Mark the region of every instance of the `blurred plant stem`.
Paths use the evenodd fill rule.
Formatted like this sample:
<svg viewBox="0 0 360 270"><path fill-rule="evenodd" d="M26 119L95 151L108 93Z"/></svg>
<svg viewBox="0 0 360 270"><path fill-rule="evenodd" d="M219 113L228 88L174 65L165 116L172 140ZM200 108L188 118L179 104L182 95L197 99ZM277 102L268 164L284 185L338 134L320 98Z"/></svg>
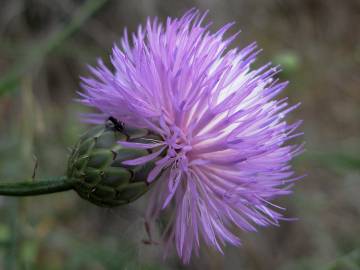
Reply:
<svg viewBox="0 0 360 270"><path fill-rule="evenodd" d="M4 263L4 266L5 270L13 270L17 269L17 250L18 234L18 230L17 217L19 208L18 201L16 200L11 200L9 203L8 209L9 213L9 220L8 220L10 231L10 236L7 247L6 252Z"/></svg>
<svg viewBox="0 0 360 270"><path fill-rule="evenodd" d="M108 1L106 0L88 0L74 13L70 22L56 31L46 38L33 46L27 50L29 53L19 59L12 67L11 69L0 78L0 96L15 89L19 82L19 79L25 74L31 70L37 65L42 62L45 57L49 53L62 43L81 27L84 23L87 20Z"/></svg>
<svg viewBox="0 0 360 270"><path fill-rule="evenodd" d="M35 126L32 124L36 122L36 118L34 114L34 110L36 106L33 95L32 84L32 78L29 76L24 76L21 81L22 94L21 95L21 104L20 125L19 127L21 136L20 151L20 166L25 169L17 171L16 177L26 177L27 172L31 170L31 168L28 161L32 159L34 136L34 130ZM9 270L18 269L20 261L19 256L19 248L21 245L21 227L18 226L18 220L23 213L20 212L22 202L17 200L8 200L8 208L11 213L9 215L8 225L10 229L10 237L8 247L6 251L6 258L4 262L4 269Z"/></svg>

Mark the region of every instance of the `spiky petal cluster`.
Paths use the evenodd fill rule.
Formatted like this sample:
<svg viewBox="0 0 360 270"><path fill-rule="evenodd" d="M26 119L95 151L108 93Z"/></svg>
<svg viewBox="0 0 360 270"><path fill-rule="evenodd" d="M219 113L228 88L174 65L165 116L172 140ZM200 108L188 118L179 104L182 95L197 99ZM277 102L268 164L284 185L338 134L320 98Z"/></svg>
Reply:
<svg viewBox="0 0 360 270"><path fill-rule="evenodd" d="M147 156L124 162L128 165L137 165L156 159L156 166L148 175L147 182L155 181L148 208L149 218L156 218L163 209L171 207L173 214L164 233L166 242L170 245L175 243L178 254L184 262L188 262L193 251L198 253L201 240L221 251L226 242L239 246L240 241L231 228L235 227L247 231L255 231L255 225L266 226L271 224L276 225L283 217L270 202L273 198L290 193L289 187L295 179L289 161L303 150L301 146L285 144L290 139L300 134L293 133L301 123L288 124L283 117L299 105L289 107L286 99L274 99L288 84L273 78L279 70L267 64L257 69L250 69L259 51L254 43L240 50L227 48L236 35L226 39L223 34L233 25L229 23L213 34L208 29L210 24L202 26L204 15L192 9L179 19L168 18L165 24L149 19L144 28L140 26L130 42L126 30L120 47L114 45L111 60L114 72L107 68L100 59L96 68L90 68L95 78L83 79L82 103L100 110L99 115L90 115L88 120L95 122L111 115L129 125L148 129L161 136L162 140L149 144L122 142L125 148L157 148Z"/></svg>

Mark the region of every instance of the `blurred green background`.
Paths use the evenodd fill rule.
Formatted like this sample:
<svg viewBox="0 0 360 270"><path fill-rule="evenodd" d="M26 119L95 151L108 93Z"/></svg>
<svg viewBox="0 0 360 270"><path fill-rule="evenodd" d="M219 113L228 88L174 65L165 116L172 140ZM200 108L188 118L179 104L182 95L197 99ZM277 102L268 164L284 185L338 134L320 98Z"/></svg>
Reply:
<svg viewBox="0 0 360 270"><path fill-rule="evenodd" d="M149 16L180 16L191 7L210 10L209 19L214 21L213 30L230 21L236 21L232 34L241 28L242 32L233 46L244 46L255 40L264 50L257 63L270 61L283 66L280 78L291 82L285 93L293 103L301 101L303 105L289 118L305 120L302 128L305 132L306 153L296 160L294 165L299 173L308 173L307 177L296 185L294 195L279 200L279 204L287 206L287 216L299 218L297 222L283 222L280 227L260 229L258 233L242 234L243 246L239 248L227 247L223 256L203 247L200 258L194 258L189 266L182 266L174 253L163 261L161 246L143 244L142 239L146 238L143 226L146 197L131 205L114 209L101 209L81 200L73 192L21 199L0 197L0 270L19 269L87 269L91 270L114 269L207 269L282 270L360 270L360 25L360 0L188 0L184 1L168 0L116 1L112 0L0 0L0 180L31 178L36 158L38 162L37 176L61 175L65 170L69 147L87 127L78 121L77 114L85 109L74 101L79 87L79 75L87 75L86 64L94 64L97 57L108 57L113 41L118 41L126 25L131 32Z"/></svg>

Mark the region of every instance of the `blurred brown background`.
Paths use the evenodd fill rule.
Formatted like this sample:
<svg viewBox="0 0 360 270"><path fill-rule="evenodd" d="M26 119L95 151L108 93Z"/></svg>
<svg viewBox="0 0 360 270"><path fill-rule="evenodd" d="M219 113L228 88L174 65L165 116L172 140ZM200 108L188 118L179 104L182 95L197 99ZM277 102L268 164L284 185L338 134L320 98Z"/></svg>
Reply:
<svg viewBox="0 0 360 270"><path fill-rule="evenodd" d="M301 101L302 107L291 115L293 119L303 118L307 152L294 163L298 173L308 173L307 177L298 183L293 196L281 199L279 203L288 208L287 216L299 218L296 222L283 222L280 227L260 229L258 233L242 234L243 246L239 248L227 247L223 257L204 247L200 258L194 257L189 266L182 266L174 253L164 262L161 247L144 245L143 212L145 197L132 205L111 210L96 208L71 193L19 199L0 197L0 269L87 269L91 270L114 269L211 269L278 270L360 270L360 18L360 0L188 0L184 1L166 0L119 1L109 0L0 0L0 180L19 179L31 176L36 156L39 166L36 176L62 175L66 166L67 148L73 144L86 126L78 121L76 114L85 109L74 102L79 85L79 75L87 75L86 64L94 64L97 57L107 57L114 41L118 41L126 25L131 32L149 16L159 16L162 20L168 16L180 16L191 7L210 11L208 19L214 21L213 30L230 21L237 22L232 32L243 31L232 46L244 46L255 40L264 50L257 63L273 62L284 67L280 78L291 82L285 93L293 103Z"/></svg>

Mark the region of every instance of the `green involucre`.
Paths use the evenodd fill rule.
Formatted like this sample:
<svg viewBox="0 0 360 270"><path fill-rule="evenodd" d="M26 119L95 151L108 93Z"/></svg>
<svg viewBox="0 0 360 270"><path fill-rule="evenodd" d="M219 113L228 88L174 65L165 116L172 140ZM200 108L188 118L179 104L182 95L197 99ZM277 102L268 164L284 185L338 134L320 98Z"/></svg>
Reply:
<svg viewBox="0 0 360 270"><path fill-rule="evenodd" d="M120 131L110 124L104 126L98 126L90 130L81 137L73 150L68 163L67 178L74 180L74 188L81 197L97 205L104 207L112 207L129 203L137 199L145 193L149 188L146 179L148 174L154 166L153 162L147 163L143 165L133 166L123 165L123 161L137 158L149 154L150 150L142 149L130 149L122 147L118 142L121 141L137 141L145 144L150 139L159 139L144 129L135 129L127 127Z"/></svg>

